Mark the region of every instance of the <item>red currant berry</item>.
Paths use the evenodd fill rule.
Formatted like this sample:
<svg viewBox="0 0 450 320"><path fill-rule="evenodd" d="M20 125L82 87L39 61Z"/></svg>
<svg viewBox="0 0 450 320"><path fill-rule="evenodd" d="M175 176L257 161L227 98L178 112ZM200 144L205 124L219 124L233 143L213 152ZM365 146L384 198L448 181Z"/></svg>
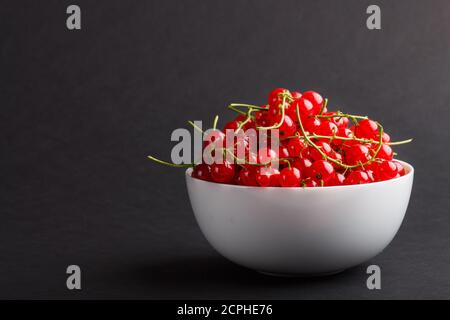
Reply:
<svg viewBox="0 0 450 320"><path fill-rule="evenodd" d="M403 166L400 162L396 161L393 161L397 167L398 174L401 176L405 175L406 173L406 172Z"/></svg>
<svg viewBox="0 0 450 320"><path fill-rule="evenodd" d="M385 143L389 143L391 140L390 136L385 132L383 132L382 138L382 142ZM377 139L379 139L378 137Z"/></svg>
<svg viewBox="0 0 450 320"><path fill-rule="evenodd" d="M280 179L279 179L281 187L299 187L301 182L301 174L299 169L295 167L290 167L292 168L285 168L281 170L280 175Z"/></svg>
<svg viewBox="0 0 450 320"><path fill-rule="evenodd" d="M333 150L329 144L327 142L323 141L318 141L320 142L316 143L317 146L325 155L330 156L332 155ZM310 147L309 154L312 160L316 161L318 160L322 160L323 158L322 154L316 149L314 147Z"/></svg>
<svg viewBox="0 0 450 320"><path fill-rule="evenodd" d="M364 171L358 170L354 170L356 171L351 172L346 178L344 182L347 185L362 184L369 183L370 181L369 175Z"/></svg>
<svg viewBox="0 0 450 320"><path fill-rule="evenodd" d="M236 120L232 120L234 121L231 121L225 124L224 128L223 129L224 133L228 129L235 131L240 126L240 122Z"/></svg>
<svg viewBox="0 0 450 320"><path fill-rule="evenodd" d="M240 182L241 185L248 186L258 186L258 184L256 180L256 170L252 167L248 167L242 169L239 174Z"/></svg>
<svg viewBox="0 0 450 320"><path fill-rule="evenodd" d="M320 112L323 106L324 100L320 94L314 91L308 91L303 93L302 98L303 98L311 102L313 106L313 110L312 114L316 115L317 114Z"/></svg>
<svg viewBox="0 0 450 320"><path fill-rule="evenodd" d="M284 115L284 120L280 127L278 129L280 138L286 138L293 135L296 132L297 128L293 120L287 115ZM275 122L278 123L282 120L280 115L278 115Z"/></svg>
<svg viewBox="0 0 450 320"><path fill-rule="evenodd" d="M232 164L228 162L223 162L225 163L219 164L215 163L211 165L211 175L212 179L216 182L223 183L229 183L233 181L235 173L235 166Z"/></svg>
<svg viewBox="0 0 450 320"><path fill-rule="evenodd" d="M338 128L336 124L330 121L322 121L317 131L317 132L319 135L332 136L338 133Z"/></svg>
<svg viewBox="0 0 450 320"><path fill-rule="evenodd" d="M192 177L195 178L202 180L209 181L211 180L211 176L210 167L206 164L199 164L195 166L192 172Z"/></svg>
<svg viewBox="0 0 450 320"><path fill-rule="evenodd" d="M326 184L326 186L336 186L343 185L345 180L345 176L344 175L340 173L336 173Z"/></svg>
<svg viewBox="0 0 450 320"><path fill-rule="evenodd" d="M288 147L290 157L299 157L302 151L307 147L303 139L299 138L293 138L289 140L288 144L287 148Z"/></svg>
<svg viewBox="0 0 450 320"><path fill-rule="evenodd" d="M314 118L303 118L301 119L305 130L312 134L318 134L319 130L320 132L321 121L320 119Z"/></svg>
<svg viewBox="0 0 450 320"><path fill-rule="evenodd" d="M356 145L351 146L346 150L345 154L345 158L346 162L350 165L355 165L359 163L363 163L367 162L370 158L369 153L369 148L364 145L358 144L354 144Z"/></svg>
<svg viewBox="0 0 450 320"><path fill-rule="evenodd" d="M393 158L393 151L391 147L389 145L383 144L377 154L376 158L387 160L392 160ZM374 146L375 151L378 146Z"/></svg>
<svg viewBox="0 0 450 320"><path fill-rule="evenodd" d="M292 91L291 94L292 98L295 100L299 99L303 96L302 95L301 93L296 91Z"/></svg>
<svg viewBox="0 0 450 320"><path fill-rule="evenodd" d="M319 185L320 184L316 181L312 179L308 179L304 181L303 184L304 187L318 187Z"/></svg>
<svg viewBox="0 0 450 320"><path fill-rule="evenodd" d="M377 174L377 180L381 181L390 179L395 178L398 173L397 165L392 161L383 161L379 166Z"/></svg>
<svg viewBox="0 0 450 320"><path fill-rule="evenodd" d="M335 116L337 117L330 118L330 121L334 123L339 129L340 130L347 128L349 121L350 120L346 117L340 116ZM322 114L326 116L336 115L336 112L323 112Z"/></svg>
<svg viewBox="0 0 450 320"><path fill-rule="evenodd" d="M256 174L256 180L261 187L272 187L279 186L279 178L280 174L279 171L271 167L264 167L262 168L258 168Z"/></svg>
<svg viewBox="0 0 450 320"><path fill-rule="evenodd" d="M312 175L311 172L311 168L312 164L311 160L310 160L306 158L298 158L293 162L293 166L299 169L302 174L302 176L307 177Z"/></svg>
<svg viewBox="0 0 450 320"><path fill-rule="evenodd" d="M290 93L289 92L287 89L281 88L277 88L273 90L272 90L268 98L268 103L270 106L274 106L278 107L279 104L283 102L282 94Z"/></svg>
<svg viewBox="0 0 450 320"><path fill-rule="evenodd" d="M357 137L371 139L375 139L378 134L378 126L376 122L372 120L368 119L365 119L361 121L355 127L355 134Z"/></svg>
<svg viewBox="0 0 450 320"><path fill-rule="evenodd" d="M292 104L293 108L296 112L298 106L298 108L300 113L300 115L305 116L313 115L314 111L314 106L312 102L308 100L303 97L299 98L301 99L295 100Z"/></svg>
<svg viewBox="0 0 450 320"><path fill-rule="evenodd" d="M314 179L316 179L319 181L321 180L326 183L328 181L332 178L335 172L334 169L333 165L329 162L324 160L318 160L313 163L311 167L312 174Z"/></svg>

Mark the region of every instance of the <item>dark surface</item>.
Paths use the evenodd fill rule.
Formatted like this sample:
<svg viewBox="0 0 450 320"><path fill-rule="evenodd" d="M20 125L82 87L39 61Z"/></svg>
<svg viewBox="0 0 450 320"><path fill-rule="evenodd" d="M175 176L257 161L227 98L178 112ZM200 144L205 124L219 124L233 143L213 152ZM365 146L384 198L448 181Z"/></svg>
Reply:
<svg viewBox="0 0 450 320"><path fill-rule="evenodd" d="M2 153L0 171L0 298L437 298L450 298L450 291L449 142L448 124L450 93L450 3L446 1L376 1L382 7L382 31L368 31L365 25L367 1L76 1L82 10L82 31L68 31L65 26L67 1L0 1L0 137ZM330 105L353 113L368 114L382 122L394 140L415 137L414 144L397 148L401 159L411 162L416 168L415 184L406 218L397 236L385 252L366 264L332 277L308 280L269 278L233 265L214 252L200 233L188 202L182 171L155 165L144 158L150 153L169 159L171 146L170 135L173 129L185 126L186 119L211 120L216 113L231 118L224 106L235 101L262 103L268 91L277 86L318 90L330 98ZM65 288L65 268L70 264L79 264L83 270L82 290L76 293ZM373 262L382 267L382 290L376 292L366 289L365 267Z"/></svg>

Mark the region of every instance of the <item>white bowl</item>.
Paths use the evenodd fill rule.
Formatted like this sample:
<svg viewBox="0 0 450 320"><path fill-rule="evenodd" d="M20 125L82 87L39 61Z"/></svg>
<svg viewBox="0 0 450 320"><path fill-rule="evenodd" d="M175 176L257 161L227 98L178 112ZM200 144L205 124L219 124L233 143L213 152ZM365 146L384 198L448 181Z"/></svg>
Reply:
<svg viewBox="0 0 450 320"><path fill-rule="evenodd" d="M262 188L220 184L200 180L191 177L192 168L186 171L187 187L192 207L197 221L203 233L212 246L223 256L240 265L265 273L283 275L305 276L335 273L362 263L379 254L391 241L399 229L408 205L413 181L414 168L410 165L401 161L406 171L405 176L386 181L359 185L309 188Z"/></svg>

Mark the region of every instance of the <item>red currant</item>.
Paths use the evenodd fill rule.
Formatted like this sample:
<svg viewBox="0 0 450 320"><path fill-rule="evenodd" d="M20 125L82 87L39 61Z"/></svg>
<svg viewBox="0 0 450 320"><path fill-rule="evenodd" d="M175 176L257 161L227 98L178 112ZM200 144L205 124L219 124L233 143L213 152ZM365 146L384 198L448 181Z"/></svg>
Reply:
<svg viewBox="0 0 450 320"><path fill-rule="evenodd" d="M305 180L303 184L305 188L306 187L318 187L319 185L319 184L316 180L312 179L309 179Z"/></svg>
<svg viewBox="0 0 450 320"><path fill-rule="evenodd" d="M357 137L371 139L375 139L378 134L378 126L376 122L372 120L368 119L365 119L361 121L355 127L355 134Z"/></svg>
<svg viewBox="0 0 450 320"><path fill-rule="evenodd" d="M393 151L391 147L389 145L383 144L377 154L376 158L387 160L392 160L393 158ZM374 146L375 151L378 146Z"/></svg>
<svg viewBox="0 0 450 320"><path fill-rule="evenodd" d="M192 172L192 177L195 178L202 180L209 181L211 180L211 176L210 167L206 164L199 164L195 166Z"/></svg>
<svg viewBox="0 0 450 320"><path fill-rule="evenodd" d="M286 138L293 135L296 132L297 128L293 120L287 115L284 115L284 120L280 127L278 129L280 138ZM275 122L278 123L281 121L281 115L278 115Z"/></svg>
<svg viewBox="0 0 450 320"><path fill-rule="evenodd" d="M281 187L299 187L301 182L301 174L299 169L295 167L290 167L292 168L285 168L281 170L279 180Z"/></svg>
<svg viewBox="0 0 450 320"><path fill-rule="evenodd" d="M318 141L320 142L316 143L317 146L325 155L330 156L332 155L333 150L330 145L326 142L322 141ZM323 157L320 152L313 147L310 147L309 153L312 160L316 160L315 161L323 159Z"/></svg>
<svg viewBox="0 0 450 320"><path fill-rule="evenodd" d="M303 139L299 138L293 138L289 140L288 144L287 148L288 147L290 157L299 157L302 151L307 147Z"/></svg>
<svg viewBox="0 0 450 320"><path fill-rule="evenodd" d="M240 122L236 120L232 120L234 121L231 121L225 124L223 131L226 132L227 128L228 129L235 131L236 131L239 126L240 126Z"/></svg>
<svg viewBox="0 0 450 320"><path fill-rule="evenodd" d="M358 170L354 170L356 171L351 172L346 178L344 182L346 185L361 184L369 183L370 181L369 175L364 171Z"/></svg>
<svg viewBox="0 0 450 320"><path fill-rule="evenodd" d="M302 174L303 177L311 176L311 168L312 164L311 160L310 160L306 158L298 158L293 162L293 166L299 169Z"/></svg>
<svg viewBox="0 0 450 320"><path fill-rule="evenodd" d="M351 165L355 165L359 163L363 163L367 162L370 158L369 152L369 148L364 145L360 144L356 144L354 145L349 147L345 152L345 159L347 163Z"/></svg>
<svg viewBox="0 0 450 320"><path fill-rule="evenodd" d="M335 173L333 165L329 162L324 160L318 160L313 163L311 167L313 178L324 181L325 183L331 179Z"/></svg>
<svg viewBox="0 0 450 320"><path fill-rule="evenodd" d="M401 176L405 175L406 173L406 172L403 166L400 162L396 161L393 161L397 167L398 174Z"/></svg>
<svg viewBox="0 0 450 320"><path fill-rule="evenodd" d="M294 101L292 104L294 110L297 110L297 106L301 115L306 116L313 115L314 111L314 106L312 102L308 100L303 97L302 97L299 99Z"/></svg>
<svg viewBox="0 0 450 320"><path fill-rule="evenodd" d="M240 184L247 186L258 186L258 184L256 180L256 170L252 167L248 167L244 168L239 172Z"/></svg>
<svg viewBox="0 0 450 320"><path fill-rule="evenodd" d="M256 180L261 187L272 187L279 186L279 180L280 172L277 170L271 167L262 167L264 168L259 168L256 173Z"/></svg>
<svg viewBox="0 0 450 320"><path fill-rule="evenodd" d="M398 173L397 165L392 161L382 161L384 162L380 163L378 168L377 175L377 180L381 181L386 180L388 180L394 178Z"/></svg>
<svg viewBox="0 0 450 320"><path fill-rule="evenodd" d="M303 98L311 102L313 106L313 110L312 114L316 115L317 114L320 112L323 106L324 100L320 94L314 91L308 91L303 93L302 98Z"/></svg>
<svg viewBox="0 0 450 320"><path fill-rule="evenodd" d="M225 161L225 162L221 164L215 163L211 165L211 175L212 179L216 182L223 183L229 183L234 180L235 171L235 167L234 165L230 163Z"/></svg>
<svg viewBox="0 0 450 320"><path fill-rule="evenodd" d="M283 102L281 101L283 100L282 95L283 94L289 93L290 92L286 89L282 88L277 88L270 92L268 99L268 102L270 106L274 106L278 108L278 105Z"/></svg>

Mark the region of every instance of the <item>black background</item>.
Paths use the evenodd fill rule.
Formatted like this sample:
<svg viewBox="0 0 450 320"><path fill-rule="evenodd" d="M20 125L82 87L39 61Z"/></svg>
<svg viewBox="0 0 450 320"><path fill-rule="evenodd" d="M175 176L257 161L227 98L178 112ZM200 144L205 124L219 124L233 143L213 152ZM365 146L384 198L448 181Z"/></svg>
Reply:
<svg viewBox="0 0 450 320"><path fill-rule="evenodd" d="M221 0L171 1L0 1L0 137L2 153L0 171L0 298L286 298L450 298L450 228L448 187L449 179L448 123L450 94L450 3L446 1L375 1L382 9L382 30L370 31L366 28L366 9L373 1L227 1ZM331 107L359 114L367 114L383 123L394 140L414 137L414 143L396 148L400 158L413 164L416 170L415 182L408 212L398 235L383 253L365 264L332 277L304 280L270 278L236 266L215 253L203 237L193 217L185 188L183 171L156 165L145 159L151 153L169 160L171 147L170 136L173 129L186 126L187 119L211 121L215 113L228 120L232 115L224 109L229 102L263 103L269 90L280 86L301 90L314 89L329 97ZM65 269L71 263L82 267L82 291L68 291L65 286ZM365 267L373 263L382 267L382 291L369 291L366 287ZM67 5L77 3L82 9L82 30L69 32L65 25Z"/></svg>

